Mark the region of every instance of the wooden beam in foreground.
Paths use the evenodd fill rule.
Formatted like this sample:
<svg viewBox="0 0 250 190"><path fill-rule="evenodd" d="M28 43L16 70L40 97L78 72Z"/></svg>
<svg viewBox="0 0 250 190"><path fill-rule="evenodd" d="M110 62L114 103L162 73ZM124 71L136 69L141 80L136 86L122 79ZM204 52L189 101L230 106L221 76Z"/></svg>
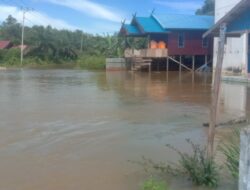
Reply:
<svg viewBox="0 0 250 190"><path fill-rule="evenodd" d="M221 82L222 67L223 63L225 49L226 31L227 30L226 23L222 23L220 26L220 36L218 44L218 50L217 61L214 78L213 82L212 97L212 101L210 113L210 122L208 138L208 144L207 148L208 148L207 152L209 157L212 158L213 158L214 154L214 141L216 129L217 113L218 109L219 97Z"/></svg>

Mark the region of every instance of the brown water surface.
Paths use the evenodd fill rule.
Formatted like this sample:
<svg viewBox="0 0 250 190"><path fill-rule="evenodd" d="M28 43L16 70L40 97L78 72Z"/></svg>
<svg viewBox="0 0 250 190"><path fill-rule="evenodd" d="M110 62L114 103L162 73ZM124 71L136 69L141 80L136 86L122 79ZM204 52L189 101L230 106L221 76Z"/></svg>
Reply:
<svg viewBox="0 0 250 190"><path fill-rule="evenodd" d="M189 151L189 147L185 141L188 137L197 143L206 144L207 129L202 127L202 123L208 122L211 87L211 75L193 75L184 72L180 77L177 73L153 73L149 75L145 73L110 72L112 73L68 70L18 70L16 71L0 71L0 190L97 190L101 189L108 190L137 190L145 177L145 173L141 167L127 160L138 161L144 156L157 162L174 161L178 159L177 155L166 148L165 144L171 144L180 149ZM221 96L220 117L221 121L242 116L249 116L250 102L250 88L243 85L223 84L223 90ZM188 181L170 180L170 184L173 190L187 189L192 190L196 189ZM234 190L235 186L227 182L223 182L218 189Z"/></svg>

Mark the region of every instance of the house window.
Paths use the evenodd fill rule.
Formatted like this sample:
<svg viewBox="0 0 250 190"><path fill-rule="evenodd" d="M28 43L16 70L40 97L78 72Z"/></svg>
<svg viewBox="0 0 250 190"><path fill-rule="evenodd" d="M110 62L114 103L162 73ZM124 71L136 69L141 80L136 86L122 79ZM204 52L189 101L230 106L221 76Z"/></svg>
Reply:
<svg viewBox="0 0 250 190"><path fill-rule="evenodd" d="M180 48L184 48L185 46L185 37L184 33L179 33L178 40L178 47Z"/></svg>
<svg viewBox="0 0 250 190"><path fill-rule="evenodd" d="M208 42L209 44L208 39L209 38L203 38L202 41L202 47L204 48L208 48Z"/></svg>

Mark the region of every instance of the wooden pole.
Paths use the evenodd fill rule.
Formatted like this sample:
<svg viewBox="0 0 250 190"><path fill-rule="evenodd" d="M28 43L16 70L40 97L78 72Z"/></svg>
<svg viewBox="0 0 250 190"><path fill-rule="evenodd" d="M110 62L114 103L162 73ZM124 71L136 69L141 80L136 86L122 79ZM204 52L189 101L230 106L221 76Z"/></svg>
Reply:
<svg viewBox="0 0 250 190"><path fill-rule="evenodd" d="M192 56L192 71L195 72L195 56Z"/></svg>
<svg viewBox="0 0 250 190"><path fill-rule="evenodd" d="M160 69L159 60L157 60L157 70L159 73Z"/></svg>
<svg viewBox="0 0 250 190"><path fill-rule="evenodd" d="M226 31L227 30L226 23L224 23L220 25L220 35L218 45L218 52L217 61L214 78L213 84L212 95L212 101L210 113L210 122L208 138L208 147L207 145L208 150L207 151L209 158L213 158L214 154L214 142L216 126L217 115L217 111L219 99L219 95L221 83L221 79L222 69L223 62L225 49Z"/></svg>
<svg viewBox="0 0 250 190"><path fill-rule="evenodd" d="M182 56L180 56L180 62L181 64L179 66L179 73L183 72L182 71L182 65L181 67L182 61Z"/></svg>
<svg viewBox="0 0 250 190"><path fill-rule="evenodd" d="M153 62L149 63L149 73L151 73L152 68L151 67L152 63Z"/></svg>
<svg viewBox="0 0 250 190"><path fill-rule="evenodd" d="M169 72L169 58L167 56L166 65L166 71Z"/></svg>

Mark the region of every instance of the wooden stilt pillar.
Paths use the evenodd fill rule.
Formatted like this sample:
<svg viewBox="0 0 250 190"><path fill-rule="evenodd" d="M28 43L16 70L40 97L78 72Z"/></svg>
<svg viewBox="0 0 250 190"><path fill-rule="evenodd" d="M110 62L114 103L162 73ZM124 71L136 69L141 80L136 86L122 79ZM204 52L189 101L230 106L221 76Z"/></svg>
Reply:
<svg viewBox="0 0 250 190"><path fill-rule="evenodd" d="M160 69L159 60L157 60L157 70L159 73Z"/></svg>
<svg viewBox="0 0 250 190"><path fill-rule="evenodd" d="M166 65L166 71L169 72L169 58L167 56Z"/></svg>
<svg viewBox="0 0 250 190"><path fill-rule="evenodd" d="M192 56L192 71L195 72L195 56Z"/></svg>
<svg viewBox="0 0 250 190"><path fill-rule="evenodd" d="M205 55L205 62L206 68L208 65L208 57L209 56Z"/></svg>
<svg viewBox="0 0 250 190"><path fill-rule="evenodd" d="M182 56L180 56L180 62L181 64L179 64L179 73L183 72L182 71L182 65L181 67L182 62Z"/></svg>
<svg viewBox="0 0 250 190"><path fill-rule="evenodd" d="M152 69L152 67L151 69L152 63L149 63L149 67L148 70L150 74Z"/></svg>

